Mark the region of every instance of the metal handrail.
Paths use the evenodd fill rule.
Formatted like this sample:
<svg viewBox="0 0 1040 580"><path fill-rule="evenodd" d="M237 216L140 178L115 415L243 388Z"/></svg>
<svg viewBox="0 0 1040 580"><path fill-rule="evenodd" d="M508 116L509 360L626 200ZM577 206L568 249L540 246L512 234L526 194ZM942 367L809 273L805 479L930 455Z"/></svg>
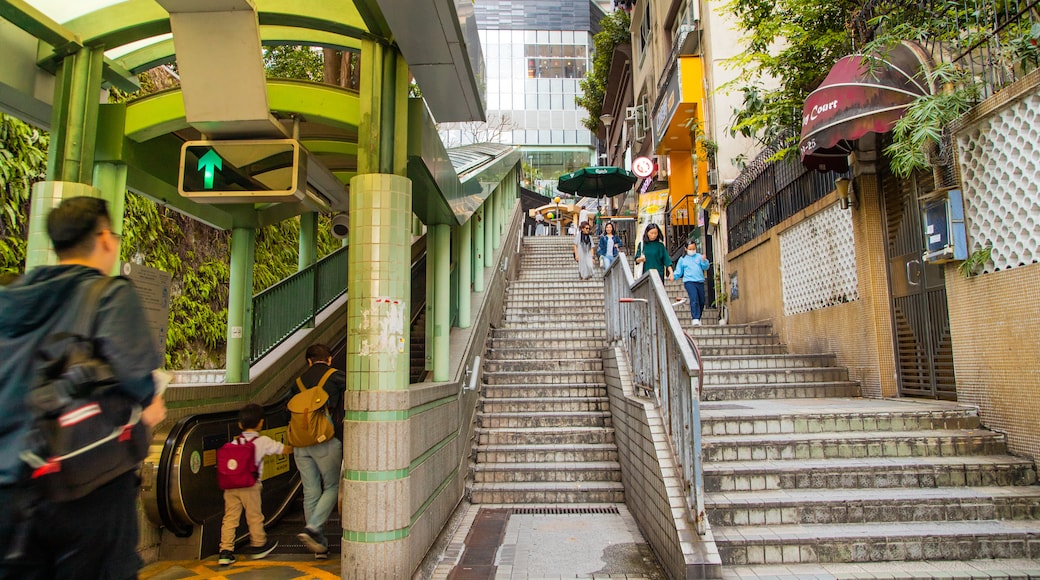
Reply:
<svg viewBox="0 0 1040 580"><path fill-rule="evenodd" d="M694 528L698 534L706 534L699 397L703 375L699 352L684 333L659 275L654 269L635 280L626 253L621 253L605 274L604 280L607 332L607 341L624 349L628 354L635 385L651 394L660 410L675 461L678 466Z"/></svg>
<svg viewBox="0 0 1040 580"><path fill-rule="evenodd" d="M252 303L253 314L250 341L250 362L254 363L273 350L294 333L302 328L312 325L318 313L345 293L347 289L347 248L343 247L259 293L253 296Z"/></svg>

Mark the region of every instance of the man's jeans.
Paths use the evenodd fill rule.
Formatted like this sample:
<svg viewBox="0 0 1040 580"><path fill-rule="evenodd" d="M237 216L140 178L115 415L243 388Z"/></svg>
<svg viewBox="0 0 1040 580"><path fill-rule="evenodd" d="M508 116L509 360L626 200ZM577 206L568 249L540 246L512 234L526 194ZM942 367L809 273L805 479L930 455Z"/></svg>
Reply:
<svg viewBox="0 0 1040 580"><path fill-rule="evenodd" d="M334 436L331 440L312 446L293 449L304 490L304 504L306 527L312 530L323 534L324 525L338 501L338 489L342 473L342 443Z"/></svg>

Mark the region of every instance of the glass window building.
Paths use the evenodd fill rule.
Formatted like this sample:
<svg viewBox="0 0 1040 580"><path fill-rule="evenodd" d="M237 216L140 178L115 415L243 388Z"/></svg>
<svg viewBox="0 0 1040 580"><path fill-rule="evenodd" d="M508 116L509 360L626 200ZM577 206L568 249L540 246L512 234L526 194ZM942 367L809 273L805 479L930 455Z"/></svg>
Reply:
<svg viewBox="0 0 1040 580"><path fill-rule="evenodd" d="M594 163L595 136L581 124L587 113L576 105L575 98L582 92L578 85L592 65L593 35L599 30L598 23L605 14L600 3L588 0L528 0L524 2L505 0L480 0L474 6L486 67L487 123L444 123L440 125L441 136L447 147L486 141L519 145L524 158L525 187L550 196L555 195L556 178L560 175Z"/></svg>

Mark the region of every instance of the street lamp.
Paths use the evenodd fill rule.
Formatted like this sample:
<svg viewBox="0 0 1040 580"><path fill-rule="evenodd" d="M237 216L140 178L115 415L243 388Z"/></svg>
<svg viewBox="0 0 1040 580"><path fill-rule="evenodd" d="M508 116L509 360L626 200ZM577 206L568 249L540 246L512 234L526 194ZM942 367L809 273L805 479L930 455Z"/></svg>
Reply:
<svg viewBox="0 0 1040 580"><path fill-rule="evenodd" d="M606 162L601 162L602 165L607 165L610 160L611 145L610 134L610 128L614 118L611 114L607 113L600 116L599 118L605 128L605 151L607 152L599 157L606 158Z"/></svg>
<svg viewBox="0 0 1040 580"><path fill-rule="evenodd" d="M558 235L561 236L563 235L562 228L562 221L561 216L559 210L559 205L562 199L557 195L553 200L556 206L556 212L558 231Z"/></svg>

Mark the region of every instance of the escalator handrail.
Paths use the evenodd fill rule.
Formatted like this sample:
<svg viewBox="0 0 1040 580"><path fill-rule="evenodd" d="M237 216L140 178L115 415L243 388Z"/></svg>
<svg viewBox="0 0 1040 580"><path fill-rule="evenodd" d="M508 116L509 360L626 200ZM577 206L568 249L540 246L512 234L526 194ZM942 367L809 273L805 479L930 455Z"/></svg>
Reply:
<svg viewBox="0 0 1040 580"><path fill-rule="evenodd" d="M195 525L179 521L174 515L170 496L170 479L173 469L174 458L179 457L178 451L184 444L185 440L194 427L204 423L232 421L237 420L237 410L197 414L186 416L178 420L167 433L156 468L156 509L163 526L178 537L189 537ZM411 254L412 264L410 271L413 278L419 274L425 276L425 272L417 272L425 262L426 254L426 234L413 241ZM297 482L292 491L270 520L276 521L302 485ZM422 301L413 300L411 316L413 323L425 307L425 295ZM264 407L265 414L285 405L285 399L280 398ZM331 349L335 355L346 349L345 334Z"/></svg>

